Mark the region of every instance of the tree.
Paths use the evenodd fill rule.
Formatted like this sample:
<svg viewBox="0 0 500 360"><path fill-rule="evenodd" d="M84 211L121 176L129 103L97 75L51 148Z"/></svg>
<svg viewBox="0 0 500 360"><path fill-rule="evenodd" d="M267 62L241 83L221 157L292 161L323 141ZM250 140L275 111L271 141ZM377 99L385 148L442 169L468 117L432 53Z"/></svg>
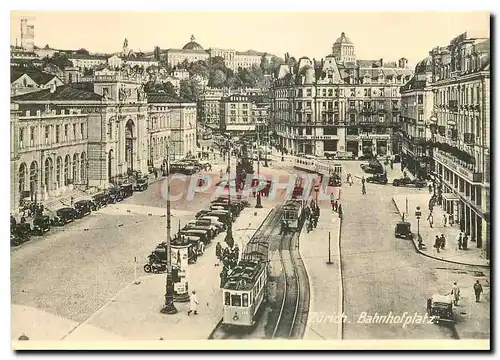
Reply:
<svg viewBox="0 0 500 360"><path fill-rule="evenodd" d="M192 102L196 102L200 96L202 91L201 87L199 83L191 79L187 79L189 80L181 80L180 85L179 93L179 97L184 101Z"/></svg>
<svg viewBox="0 0 500 360"><path fill-rule="evenodd" d="M273 56L269 62L269 73L272 74L276 73L279 68L280 65L284 63L284 62L282 59L275 56Z"/></svg>
<svg viewBox="0 0 500 360"><path fill-rule="evenodd" d="M72 67L73 63L68 59L66 54L65 53L61 53L55 52L50 59L47 55L42 61L42 66L46 66L50 64L56 65L58 67L62 70L66 68L67 67Z"/></svg>
<svg viewBox="0 0 500 360"><path fill-rule="evenodd" d="M208 78L210 74L210 70L206 62L202 60L198 61L190 64L189 68L188 69L190 76L198 75L204 78Z"/></svg>
<svg viewBox="0 0 500 360"><path fill-rule="evenodd" d="M89 55L89 51L84 48L81 48L75 52L76 54L83 55Z"/></svg>
<svg viewBox="0 0 500 360"><path fill-rule="evenodd" d="M169 81L167 81L167 82L163 84L163 89L167 95L175 99L179 98L178 97L176 89L174 85Z"/></svg>
<svg viewBox="0 0 500 360"><path fill-rule="evenodd" d="M208 86L211 87L215 87L220 88L218 87L223 87L226 82L226 76L222 70L216 70L212 72L211 71L209 78Z"/></svg>
<svg viewBox="0 0 500 360"><path fill-rule="evenodd" d="M264 74L268 74L270 70L270 63L268 59L267 58L267 53L264 53L261 58L260 67L260 68Z"/></svg>

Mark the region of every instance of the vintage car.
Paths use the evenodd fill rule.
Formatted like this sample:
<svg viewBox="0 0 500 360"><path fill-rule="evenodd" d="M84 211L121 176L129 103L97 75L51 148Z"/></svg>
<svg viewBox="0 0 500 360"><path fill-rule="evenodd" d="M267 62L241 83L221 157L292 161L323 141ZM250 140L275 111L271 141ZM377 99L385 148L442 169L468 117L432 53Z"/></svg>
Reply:
<svg viewBox="0 0 500 360"><path fill-rule="evenodd" d="M223 210L227 211L231 210L231 213L238 217L242 210L242 209L239 204L236 204L232 202L230 206L229 203L219 202L212 202L210 206L211 211L212 210Z"/></svg>
<svg viewBox="0 0 500 360"><path fill-rule="evenodd" d="M409 222L405 221L401 221L396 224L395 229L395 237L397 238L412 239L413 235L411 231L411 225Z"/></svg>
<svg viewBox="0 0 500 360"><path fill-rule="evenodd" d="M101 208L106 206L109 202L110 201L109 196L107 193L101 192L92 196L93 203L92 204L92 210L95 211Z"/></svg>
<svg viewBox="0 0 500 360"><path fill-rule="evenodd" d="M361 164L360 166L361 168L364 172L373 174L384 173L385 171L383 165L379 162L375 160L373 161L371 161L367 164Z"/></svg>
<svg viewBox="0 0 500 360"><path fill-rule="evenodd" d="M195 174L198 170L198 168L194 165L193 165L189 162L179 161L181 162L176 162L171 164L170 167L170 173L178 173L186 175L191 175Z"/></svg>
<svg viewBox="0 0 500 360"><path fill-rule="evenodd" d="M246 207L250 206L250 204L247 198L242 196L243 195L239 194L235 196L237 197L231 196L231 201L232 203L237 201L242 203L243 206ZM221 195L214 201L221 202L228 202L229 200L229 195Z"/></svg>
<svg viewBox="0 0 500 360"><path fill-rule="evenodd" d="M54 225L58 226L62 226L73 221L77 218L78 215L76 210L72 207L64 207L57 210L56 209L56 214L53 220Z"/></svg>
<svg viewBox="0 0 500 360"><path fill-rule="evenodd" d="M427 299L427 312L432 319L433 322L437 323L441 322L454 323L455 321L455 315L453 310L453 306L452 299L451 295L438 295L434 294L431 298Z"/></svg>
<svg viewBox="0 0 500 360"><path fill-rule="evenodd" d="M145 176L137 179L133 187L133 190L136 191L143 191L147 189L148 187L148 177Z"/></svg>
<svg viewBox="0 0 500 360"><path fill-rule="evenodd" d="M183 229L178 233L182 236L182 235L189 236L198 236L199 238L205 245L209 243L212 239L210 235L211 232L210 229L185 229L187 228Z"/></svg>
<svg viewBox="0 0 500 360"><path fill-rule="evenodd" d="M131 183L124 183L120 185L121 191L123 198L125 198L129 197L133 195L133 184Z"/></svg>
<svg viewBox="0 0 500 360"><path fill-rule="evenodd" d="M78 218L82 218L85 216L90 214L92 210L92 205L93 205L91 200L80 200L74 203L74 207L77 212L77 216Z"/></svg>
<svg viewBox="0 0 500 360"><path fill-rule="evenodd" d="M232 216L228 211L222 210L213 210L206 214L208 216L214 216L218 217L220 222L222 222L226 224L229 224L230 221L234 222L236 218L237 217Z"/></svg>
<svg viewBox="0 0 500 360"><path fill-rule="evenodd" d="M210 221L211 226L212 225L215 225L217 228L217 232L219 232L219 233L226 230L226 224L223 223L219 221L219 218L214 216L207 216L205 215L200 217L196 220Z"/></svg>
<svg viewBox="0 0 500 360"><path fill-rule="evenodd" d="M116 185L112 185L108 190L108 204L111 203L116 203L121 201L124 199L123 194L121 187L122 186Z"/></svg>
<svg viewBox="0 0 500 360"><path fill-rule="evenodd" d="M15 228L10 232L12 232L11 237L11 245L18 245L25 242L30 240L32 232L32 230L30 224L26 222L23 222L16 224Z"/></svg>
<svg viewBox="0 0 500 360"><path fill-rule="evenodd" d="M408 187L409 186L413 186L417 188L422 188L426 187L426 182L423 180L417 179L413 179L413 180L408 177L404 177L399 179L394 179L392 184L397 187L400 186Z"/></svg>
<svg viewBox="0 0 500 360"><path fill-rule="evenodd" d="M380 174L380 173L378 174L374 174L373 176L366 178L366 182L371 183L380 184L384 185L388 183L387 174L385 173Z"/></svg>
<svg viewBox="0 0 500 360"><path fill-rule="evenodd" d="M212 211L212 210L203 209L199 211L195 214L195 218L197 219L208 214L208 213Z"/></svg>
<svg viewBox="0 0 500 360"><path fill-rule="evenodd" d="M219 232L219 228L218 230L217 226L211 224L210 220L200 220L196 219L198 220L192 220L187 223L183 229L183 230L192 229L199 229L207 231L211 241Z"/></svg>
<svg viewBox="0 0 500 360"><path fill-rule="evenodd" d="M33 233L37 234L38 235L43 235L44 233L49 231L51 226L51 221L49 216L45 215L41 215L34 218L33 223L33 230L32 228Z"/></svg>
<svg viewBox="0 0 500 360"><path fill-rule="evenodd" d="M369 160L371 160L375 158L376 157L372 154L367 153L367 154L360 155L358 158L358 160L364 161Z"/></svg>

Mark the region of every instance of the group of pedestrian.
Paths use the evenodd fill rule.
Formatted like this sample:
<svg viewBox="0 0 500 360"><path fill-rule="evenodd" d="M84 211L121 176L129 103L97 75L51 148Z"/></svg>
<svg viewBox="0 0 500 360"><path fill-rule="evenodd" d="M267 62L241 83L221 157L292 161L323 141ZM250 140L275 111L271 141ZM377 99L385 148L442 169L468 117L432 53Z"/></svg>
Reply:
<svg viewBox="0 0 500 360"><path fill-rule="evenodd" d="M447 213L443 214L443 225L445 228L448 224L450 227L454 225L454 223L455 223L453 214L445 214Z"/></svg>
<svg viewBox="0 0 500 360"><path fill-rule="evenodd" d="M438 253L439 253L441 249L445 249L446 241L444 234L441 234L441 236L435 235L434 247Z"/></svg>
<svg viewBox="0 0 500 360"><path fill-rule="evenodd" d="M216 254L217 262L214 266L220 266L221 262L222 262L223 267L220 273L220 286L221 288L224 284L231 269L232 269L238 264L239 258L239 249L238 245L234 245L232 248L228 247L223 248L219 241L216 246Z"/></svg>
<svg viewBox="0 0 500 360"><path fill-rule="evenodd" d="M304 217L306 222L307 230L308 233L317 227L318 222L320 214L320 210L318 204L317 206L316 202L312 201L310 205L304 210Z"/></svg>
<svg viewBox="0 0 500 360"><path fill-rule="evenodd" d="M457 249L460 250L467 250L468 246L468 235L461 232L460 232L459 236L457 240Z"/></svg>
<svg viewBox="0 0 500 360"><path fill-rule="evenodd" d="M460 298L460 289L457 283L458 282L454 282L451 289L450 293L452 296L453 306L458 306ZM482 285L480 283L477 279L473 286L473 290L475 295L476 302L480 302L480 296L483 291Z"/></svg>
<svg viewBox="0 0 500 360"><path fill-rule="evenodd" d="M342 218L343 213L342 206L338 201L338 200L333 198L333 195L331 201L332 210L333 212L337 212L339 216L339 218Z"/></svg>
<svg viewBox="0 0 500 360"><path fill-rule="evenodd" d="M351 173L347 173L346 179L346 183L348 183L351 187L353 183L353 179Z"/></svg>

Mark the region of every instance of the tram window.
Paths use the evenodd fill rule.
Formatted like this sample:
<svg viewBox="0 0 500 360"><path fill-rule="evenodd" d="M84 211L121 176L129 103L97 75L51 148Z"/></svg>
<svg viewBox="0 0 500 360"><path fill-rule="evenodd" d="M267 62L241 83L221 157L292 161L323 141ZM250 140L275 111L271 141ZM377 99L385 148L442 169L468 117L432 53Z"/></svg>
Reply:
<svg viewBox="0 0 500 360"><path fill-rule="evenodd" d="M231 295L231 306L241 307L241 295Z"/></svg>
<svg viewBox="0 0 500 360"><path fill-rule="evenodd" d="M230 293L226 291L224 294L224 304L228 306L230 305Z"/></svg>
<svg viewBox="0 0 500 360"><path fill-rule="evenodd" d="M248 295L247 293L243 293L242 296L242 306L244 307L248 307Z"/></svg>

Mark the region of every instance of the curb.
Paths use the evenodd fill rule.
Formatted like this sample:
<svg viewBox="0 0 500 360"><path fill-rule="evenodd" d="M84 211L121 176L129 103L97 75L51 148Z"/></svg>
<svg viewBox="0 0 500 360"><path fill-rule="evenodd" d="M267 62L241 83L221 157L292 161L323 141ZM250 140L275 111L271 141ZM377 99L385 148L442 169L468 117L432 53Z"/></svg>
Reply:
<svg viewBox="0 0 500 360"><path fill-rule="evenodd" d="M418 245L415 239L416 238L412 238L412 242L415 248L416 252L426 257L441 261L453 264L471 266L483 268L487 269L491 269L489 265L485 265L473 264L455 261L436 257L436 256L431 255L418 249ZM392 196L392 201L394 204L400 215L401 215L401 212L396 202Z"/></svg>

